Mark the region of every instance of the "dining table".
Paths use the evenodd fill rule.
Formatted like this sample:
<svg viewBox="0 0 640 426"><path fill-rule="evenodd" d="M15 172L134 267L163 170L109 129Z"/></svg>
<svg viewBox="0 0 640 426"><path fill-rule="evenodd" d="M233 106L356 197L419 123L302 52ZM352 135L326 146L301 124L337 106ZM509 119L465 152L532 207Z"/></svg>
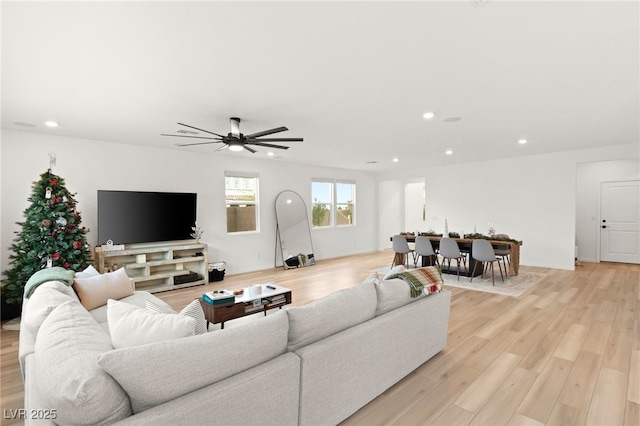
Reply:
<svg viewBox="0 0 640 426"><path fill-rule="evenodd" d="M517 240L487 239L495 249L510 249L507 276L517 276L519 271L520 248L524 242ZM472 255L472 248L473 238L456 238L452 238L457 242L461 250L469 253L467 266L466 270L461 270L461 275L471 276L473 272L476 261ZM438 252L440 240L443 236L433 235L424 235L431 241L434 251ZM435 264L435 256L423 256L421 266L429 266ZM395 254L394 264L402 265L406 262L405 254L399 253ZM449 268L441 265L442 273L457 273L457 268ZM403 234L409 243L415 243L415 234ZM481 267L476 267L474 276L481 275L484 267L482 263Z"/></svg>

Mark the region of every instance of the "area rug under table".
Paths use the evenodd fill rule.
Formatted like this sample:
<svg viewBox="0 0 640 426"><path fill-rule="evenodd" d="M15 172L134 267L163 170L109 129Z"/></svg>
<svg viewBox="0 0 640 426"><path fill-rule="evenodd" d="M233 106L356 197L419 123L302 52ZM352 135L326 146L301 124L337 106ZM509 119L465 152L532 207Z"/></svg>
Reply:
<svg viewBox="0 0 640 426"><path fill-rule="evenodd" d="M457 275L449 274L443 274L444 285L478 291L486 292L514 297L518 297L543 279L546 274L538 272L529 272L520 270L519 275L506 277L503 283L498 272L496 276L495 281L495 285L492 284L492 279L491 274L485 274L484 278L478 276L473 278L473 282L469 282L469 277L461 276L458 282Z"/></svg>

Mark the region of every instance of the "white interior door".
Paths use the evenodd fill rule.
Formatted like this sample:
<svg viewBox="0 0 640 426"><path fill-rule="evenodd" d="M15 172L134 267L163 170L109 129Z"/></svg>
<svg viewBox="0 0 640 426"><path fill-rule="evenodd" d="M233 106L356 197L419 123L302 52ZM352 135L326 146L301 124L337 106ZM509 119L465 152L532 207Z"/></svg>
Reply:
<svg viewBox="0 0 640 426"><path fill-rule="evenodd" d="M608 182L602 183L601 194L601 213L600 218L601 234L600 261L606 261L632 263L640 263L640 181L624 181L620 182Z"/></svg>

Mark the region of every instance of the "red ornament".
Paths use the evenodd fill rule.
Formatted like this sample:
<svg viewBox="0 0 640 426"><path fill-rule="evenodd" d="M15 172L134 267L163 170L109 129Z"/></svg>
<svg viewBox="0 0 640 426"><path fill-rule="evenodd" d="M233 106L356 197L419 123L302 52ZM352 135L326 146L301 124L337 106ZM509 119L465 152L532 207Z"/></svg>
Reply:
<svg viewBox="0 0 640 426"><path fill-rule="evenodd" d="M60 254L58 253L54 253L52 257L53 257L54 260L56 260L60 259Z"/></svg>
<svg viewBox="0 0 640 426"><path fill-rule="evenodd" d="M73 248L76 249L80 249L82 247L82 243L79 241L74 241L73 244Z"/></svg>
<svg viewBox="0 0 640 426"><path fill-rule="evenodd" d="M50 179L49 181L52 186L56 186L57 184L57 180L53 179Z"/></svg>
<svg viewBox="0 0 640 426"><path fill-rule="evenodd" d="M65 267L63 268L69 269L71 265L70 263L66 262L65 262L63 266Z"/></svg>

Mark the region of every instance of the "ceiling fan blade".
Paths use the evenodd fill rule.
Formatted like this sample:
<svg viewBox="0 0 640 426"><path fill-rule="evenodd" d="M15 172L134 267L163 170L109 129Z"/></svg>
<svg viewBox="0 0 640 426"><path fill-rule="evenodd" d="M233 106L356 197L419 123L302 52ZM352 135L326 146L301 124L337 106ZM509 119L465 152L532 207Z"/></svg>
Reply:
<svg viewBox="0 0 640 426"><path fill-rule="evenodd" d="M290 148L287 146L277 145L259 142L260 141L252 141L246 143L245 146L246 148L246 144L248 144L265 147L279 149L283 149L285 150Z"/></svg>
<svg viewBox="0 0 640 426"><path fill-rule="evenodd" d="M270 142L303 142L303 138L261 138L259 139L252 139L251 142L256 141L261 142L265 141Z"/></svg>
<svg viewBox="0 0 640 426"><path fill-rule="evenodd" d="M279 127L272 129L263 131L251 134L244 136L248 139L258 137L289 130L285 127Z"/></svg>
<svg viewBox="0 0 640 426"><path fill-rule="evenodd" d="M245 149L252 153L256 153L257 151L249 147L246 144L243 146L244 148Z"/></svg>
<svg viewBox="0 0 640 426"><path fill-rule="evenodd" d="M219 137L223 138L224 136L218 134L213 132L202 129L192 126L182 123L176 123L179 125L187 127L200 131L218 136Z"/></svg>
<svg viewBox="0 0 640 426"><path fill-rule="evenodd" d="M220 143L223 141L219 141L215 140L214 141L204 142L195 143L183 144L176 144L176 146L181 146L179 147L187 146L191 146L209 144L216 143Z"/></svg>
<svg viewBox="0 0 640 426"><path fill-rule="evenodd" d="M223 145L214 151L215 152L221 151L228 148L228 146L229 145L225 144Z"/></svg>
<svg viewBox="0 0 640 426"><path fill-rule="evenodd" d="M221 141L221 139L220 138L206 137L199 136L181 135L165 134L161 134L161 136L181 137L186 138L194 138L203 139L216 140Z"/></svg>

